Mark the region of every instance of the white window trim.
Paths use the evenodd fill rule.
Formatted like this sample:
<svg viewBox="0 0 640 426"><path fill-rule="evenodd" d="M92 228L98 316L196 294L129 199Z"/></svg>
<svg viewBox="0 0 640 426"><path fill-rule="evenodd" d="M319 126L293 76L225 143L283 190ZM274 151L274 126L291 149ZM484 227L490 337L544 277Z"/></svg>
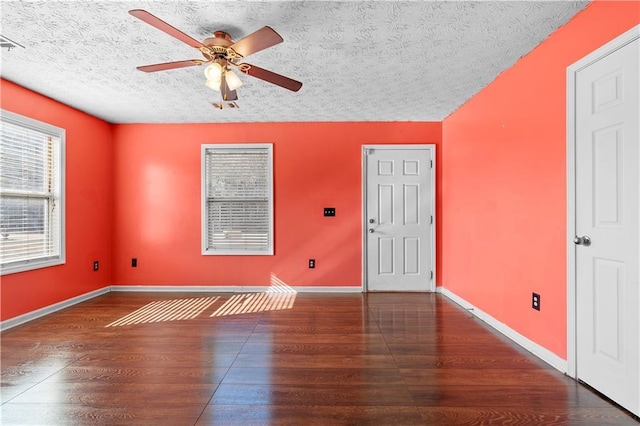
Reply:
<svg viewBox="0 0 640 426"><path fill-rule="evenodd" d="M65 161L66 147L65 140L66 130L19 114L0 109L0 116L2 121L10 122L14 124L41 132L46 133L58 138L60 148L58 170L55 171L58 182L58 191L60 222L60 252L58 256L52 258L27 260L28 261L15 262L6 266L0 264L0 275L4 275L34 270L47 267L61 265L66 263L66 227L65 220L66 216L65 211L66 200L65 193L66 159Z"/></svg>
<svg viewBox="0 0 640 426"><path fill-rule="evenodd" d="M259 143L257 144L203 144L201 147L201 209L202 231L201 238L203 255L274 255L274 191L273 144L269 143ZM267 149L269 161L269 184L268 188L269 198L268 202L269 220L269 242L268 249L262 251L240 250L236 251L230 250L215 250L209 249L207 245L208 227L207 201L206 186L206 151L209 149L228 149L232 150L253 149L258 148Z"/></svg>

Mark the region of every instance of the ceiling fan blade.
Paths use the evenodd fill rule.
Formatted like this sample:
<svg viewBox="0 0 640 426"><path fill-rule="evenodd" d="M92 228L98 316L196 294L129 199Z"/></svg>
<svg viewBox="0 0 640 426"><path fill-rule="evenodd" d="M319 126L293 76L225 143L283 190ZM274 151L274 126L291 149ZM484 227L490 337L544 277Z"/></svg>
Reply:
<svg viewBox="0 0 640 426"><path fill-rule="evenodd" d="M138 70L146 72L153 72L186 67L201 65L204 62L200 60L184 60L180 61L163 63L141 66L137 67Z"/></svg>
<svg viewBox="0 0 640 426"><path fill-rule="evenodd" d="M290 90L296 92L302 87L302 83L297 81L270 71L250 64L245 64L251 67L246 71L244 73Z"/></svg>
<svg viewBox="0 0 640 426"><path fill-rule="evenodd" d="M226 77L225 74L227 73L223 73L221 77L221 83L220 87L222 98L225 101L233 101L238 100L237 91L233 90L230 90L230 89L226 81Z"/></svg>
<svg viewBox="0 0 640 426"><path fill-rule="evenodd" d="M282 42L283 38L274 30L267 26L265 26L240 40L231 46L233 50L244 57L265 49Z"/></svg>
<svg viewBox="0 0 640 426"><path fill-rule="evenodd" d="M145 10L139 9L129 10L130 14L150 25L153 26L162 31L187 44L192 47L196 48L205 47L202 43L198 41L186 34L160 19Z"/></svg>

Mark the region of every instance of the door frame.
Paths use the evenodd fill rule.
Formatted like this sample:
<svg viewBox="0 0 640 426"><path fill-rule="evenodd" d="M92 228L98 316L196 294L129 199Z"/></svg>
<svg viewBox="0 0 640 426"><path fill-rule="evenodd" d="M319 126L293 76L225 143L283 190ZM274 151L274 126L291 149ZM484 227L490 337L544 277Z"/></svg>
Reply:
<svg viewBox="0 0 640 426"><path fill-rule="evenodd" d="M361 229L362 235L362 288L363 292L368 292L367 261L368 261L367 244L367 230L368 228L367 215L367 153L369 149L387 150L418 149L428 150L432 166L431 169L431 187L430 187L433 222L430 224L431 228L431 239L430 243L431 251L431 269L433 272L433 277L429 281L427 292L435 292L436 288L435 284L436 272L436 225L437 221L436 212L436 144L370 144L362 146L362 225Z"/></svg>
<svg viewBox="0 0 640 426"><path fill-rule="evenodd" d="M576 97L576 74L583 69L639 38L640 38L640 25L637 25L584 57L568 67L566 73L566 100L567 104L566 109L566 153L567 161L566 165L567 175L567 236L566 240L567 264L567 375L577 380L577 309L576 302L577 292L576 269L576 247L572 240L576 234L576 222L575 218L576 210L576 167L575 163L576 139L575 119Z"/></svg>

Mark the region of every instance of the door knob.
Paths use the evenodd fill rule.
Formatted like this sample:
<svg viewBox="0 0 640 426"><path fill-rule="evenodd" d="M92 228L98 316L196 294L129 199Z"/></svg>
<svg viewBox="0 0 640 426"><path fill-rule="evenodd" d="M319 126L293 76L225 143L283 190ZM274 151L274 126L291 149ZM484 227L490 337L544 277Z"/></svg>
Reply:
<svg viewBox="0 0 640 426"><path fill-rule="evenodd" d="M369 233L374 233L374 229L369 229Z"/></svg>
<svg viewBox="0 0 640 426"><path fill-rule="evenodd" d="M586 236L582 236L582 237L577 236L574 239L574 243L577 245L591 246L591 241L590 237Z"/></svg>
<svg viewBox="0 0 640 426"><path fill-rule="evenodd" d="M369 219L369 223L373 224L374 222L375 224L375 219L371 218Z"/></svg>

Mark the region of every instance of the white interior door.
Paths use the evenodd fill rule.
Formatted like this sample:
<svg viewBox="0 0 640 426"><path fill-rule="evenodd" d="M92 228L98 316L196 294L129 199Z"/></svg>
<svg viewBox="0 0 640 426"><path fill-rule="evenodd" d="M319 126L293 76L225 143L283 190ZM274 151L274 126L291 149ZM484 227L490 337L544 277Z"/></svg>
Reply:
<svg viewBox="0 0 640 426"><path fill-rule="evenodd" d="M640 221L639 200L640 196L639 103L639 43L638 38L583 68L575 72L575 168L576 176L575 199L576 331L576 370L578 378L629 410L640 416L640 328L639 259Z"/></svg>
<svg viewBox="0 0 640 426"><path fill-rule="evenodd" d="M367 291L432 291L433 271L433 227L434 219L433 172L434 145L382 146L372 145L364 148L365 184L365 278Z"/></svg>

